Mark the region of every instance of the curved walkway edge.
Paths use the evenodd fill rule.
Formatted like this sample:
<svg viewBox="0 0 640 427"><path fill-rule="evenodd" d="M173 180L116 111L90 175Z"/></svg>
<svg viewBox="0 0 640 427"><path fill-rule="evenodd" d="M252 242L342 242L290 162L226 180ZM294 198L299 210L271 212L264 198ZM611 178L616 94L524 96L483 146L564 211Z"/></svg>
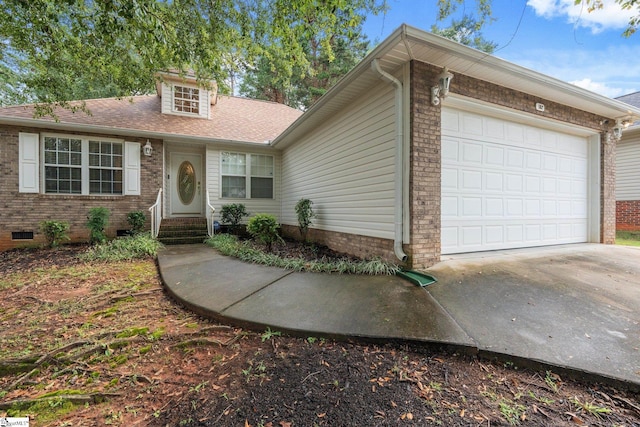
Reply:
<svg viewBox="0 0 640 427"><path fill-rule="evenodd" d="M446 261L431 271L439 280L437 284L421 288L394 276L335 275L312 273L300 273L247 263L222 255L206 245L179 245L165 247L158 256L159 271L166 290L176 300L198 314L222 322L260 331L269 328L294 335L381 342L402 342L441 347L477 355L490 359L508 360L537 369L551 369L562 375L596 381L640 391L640 365L637 375L611 372L596 363L586 366L551 357L544 351L536 353L528 342L512 342L510 346L503 346L499 336L510 337L511 332L496 330L488 334L480 325L484 322L468 318L470 313L488 320L487 325L492 326L490 321L497 309L491 304L481 307L482 301L468 301L456 294L462 290L442 276L452 276L461 285L460 275L450 274ZM640 360L640 350L627 356L632 365ZM557 339L553 345L568 346L573 344ZM511 328L520 326L514 321L503 326ZM464 307L464 300L474 307ZM493 336L496 342L487 342Z"/></svg>

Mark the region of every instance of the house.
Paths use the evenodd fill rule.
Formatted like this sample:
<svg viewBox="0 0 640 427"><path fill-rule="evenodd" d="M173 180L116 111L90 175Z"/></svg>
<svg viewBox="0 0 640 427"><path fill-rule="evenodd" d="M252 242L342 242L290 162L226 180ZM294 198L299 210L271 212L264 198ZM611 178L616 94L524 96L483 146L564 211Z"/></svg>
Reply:
<svg viewBox="0 0 640 427"><path fill-rule="evenodd" d="M211 212L207 207L207 201L218 207L226 200L243 201L252 212L280 213L280 153L268 144L302 113L298 110L276 103L217 95L215 86L208 90L198 86L194 78L165 73L157 88L157 95L135 96L130 99L97 99L84 101L91 115L62 109L56 110L57 121L50 117L34 119L31 105L0 108L0 169L3 177L0 189L2 226L0 230L0 250L45 241L39 230L40 220L69 220L71 240L88 241L88 230L85 224L90 207L106 206L111 212L107 234L114 237L119 230L128 229L126 214L135 210L147 211L160 198L160 209L155 210L153 217L204 217Z"/></svg>
<svg viewBox="0 0 640 427"><path fill-rule="evenodd" d="M640 231L640 169L638 165L640 165L640 122L637 122L624 131L616 149L616 221L618 230L635 231ZM636 107L640 107L640 91L616 98L619 100Z"/></svg>
<svg viewBox="0 0 640 427"><path fill-rule="evenodd" d="M38 222L43 219L69 219L80 234L89 206L110 206L121 225L128 210L148 208L158 202L157 218L205 216L225 203L245 202L249 211L275 213L287 234L296 234L295 203L301 198L311 198L318 215L308 235L316 241L350 254L404 261L414 268L425 268L439 261L443 254L583 242L614 243L615 233L615 123L640 118L640 109L588 91L404 24L388 37L304 114L280 105L209 94L176 78L162 85L159 96L135 97L132 103L112 100L87 100L92 116L59 111L60 121L31 118L32 110L14 106L0 109L0 166L3 170L0 242L2 249L16 245L29 233L39 240ZM67 147L81 166L69 167ZM151 156L140 155L147 140L153 149Z"/></svg>

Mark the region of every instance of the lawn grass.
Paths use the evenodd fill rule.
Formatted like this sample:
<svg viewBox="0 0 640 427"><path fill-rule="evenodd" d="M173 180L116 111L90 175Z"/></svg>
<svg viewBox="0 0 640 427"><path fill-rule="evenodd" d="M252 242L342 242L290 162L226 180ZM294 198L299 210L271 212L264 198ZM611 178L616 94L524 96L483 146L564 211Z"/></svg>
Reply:
<svg viewBox="0 0 640 427"><path fill-rule="evenodd" d="M635 246L640 246L640 231L616 231L616 244L620 245Z"/></svg>

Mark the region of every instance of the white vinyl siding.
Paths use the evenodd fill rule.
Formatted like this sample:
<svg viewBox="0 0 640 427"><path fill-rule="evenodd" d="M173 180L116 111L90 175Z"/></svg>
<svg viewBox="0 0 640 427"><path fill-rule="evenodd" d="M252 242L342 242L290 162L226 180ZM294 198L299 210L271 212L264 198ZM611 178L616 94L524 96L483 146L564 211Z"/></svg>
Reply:
<svg viewBox="0 0 640 427"><path fill-rule="evenodd" d="M264 149L254 149L250 152L239 152L237 147L227 146L223 147L215 146L207 147L206 154L206 181L211 203L216 210L214 217L218 221L220 218L221 207L226 204L239 203L244 204L251 216L260 213L265 213L275 215L279 220L281 213L281 199L280 201L281 176L280 172L281 162L280 154L276 151ZM221 198L221 152L230 152L244 154L248 157L252 154L261 154L273 157L274 166L273 189L273 198ZM248 217L242 221L247 222Z"/></svg>
<svg viewBox="0 0 640 427"><path fill-rule="evenodd" d="M295 204L303 197L313 201L317 217L311 227L324 230L390 239L394 238L394 169L395 137L394 92L390 85L381 83L334 116L330 121L287 148L283 154L282 223L297 226Z"/></svg>
<svg viewBox="0 0 640 427"><path fill-rule="evenodd" d="M588 241L589 217L589 143L587 138L470 112L444 108L442 114L442 254L584 242Z"/></svg>
<svg viewBox="0 0 640 427"><path fill-rule="evenodd" d="M630 141L621 141L616 148L616 200L624 201L625 200L640 200L640 136Z"/></svg>

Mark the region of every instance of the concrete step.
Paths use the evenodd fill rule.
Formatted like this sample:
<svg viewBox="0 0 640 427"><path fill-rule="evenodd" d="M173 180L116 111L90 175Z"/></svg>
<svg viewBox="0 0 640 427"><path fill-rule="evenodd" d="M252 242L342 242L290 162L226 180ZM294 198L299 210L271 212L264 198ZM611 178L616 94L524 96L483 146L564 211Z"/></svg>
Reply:
<svg viewBox="0 0 640 427"><path fill-rule="evenodd" d="M159 241L166 245L185 244L201 244L208 236L208 234L206 218L169 218L162 220L158 238Z"/></svg>

